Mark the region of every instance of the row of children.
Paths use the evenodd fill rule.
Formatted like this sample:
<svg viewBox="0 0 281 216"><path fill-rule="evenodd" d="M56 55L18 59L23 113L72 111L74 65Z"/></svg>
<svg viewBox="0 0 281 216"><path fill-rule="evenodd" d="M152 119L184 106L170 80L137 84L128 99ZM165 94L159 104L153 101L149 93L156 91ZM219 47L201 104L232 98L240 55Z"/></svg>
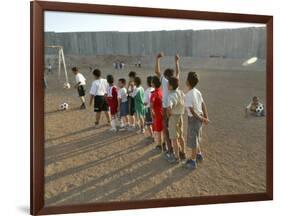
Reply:
<svg viewBox="0 0 281 216"><path fill-rule="evenodd" d="M116 131L116 122L119 114L121 119L121 123L120 130L126 130L133 131L136 127L136 122L139 122L139 133L145 133L146 131L149 138L155 140L156 145L153 151L163 153L164 157L171 163L178 163L182 160L186 168L193 169L197 167L197 162L201 162L204 159L199 144L202 133L202 123L208 124L209 123L206 105L199 90L195 88L199 80L196 72L189 72L187 78L186 83L188 90L185 95L179 88L180 71L179 66L179 55L175 56L176 71L168 67L162 75L160 68L160 60L165 54L159 53L156 58L155 75L147 77L147 84L148 88L145 91L141 84L141 78L134 72L130 72L128 85L126 85L126 80L122 78L118 80L118 89L114 84L114 77L108 74L107 79L101 78L101 72L98 68L93 71L94 79L90 91L90 105L94 102L94 110L96 113L96 119L95 126L98 128L101 112L104 112L112 131ZM183 135L183 116L187 110L187 120L188 124L187 139L187 145L191 148L192 152L190 158L186 160L185 145L185 141ZM85 98L84 100L85 91L81 79L77 78L78 72L77 68L73 68L76 78L76 85L80 97L83 96L81 108L85 108Z"/></svg>

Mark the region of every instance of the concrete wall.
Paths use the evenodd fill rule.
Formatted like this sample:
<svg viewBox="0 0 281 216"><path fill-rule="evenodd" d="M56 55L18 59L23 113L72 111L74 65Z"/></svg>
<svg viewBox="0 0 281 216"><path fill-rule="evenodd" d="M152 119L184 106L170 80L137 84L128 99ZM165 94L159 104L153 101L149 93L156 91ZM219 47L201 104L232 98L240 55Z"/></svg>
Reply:
<svg viewBox="0 0 281 216"><path fill-rule="evenodd" d="M45 32L45 45L62 45L66 55L106 55L110 54L143 56L148 55L154 55L160 51L164 51L165 55L173 56L176 52L182 56L203 57L218 56L222 56L226 58L247 58L255 56L261 58L265 58L266 46L266 28L242 28L239 29L205 30L192 31L194 30L174 31L135 32L81 32L65 33ZM46 54L56 54L50 49L46 49Z"/></svg>

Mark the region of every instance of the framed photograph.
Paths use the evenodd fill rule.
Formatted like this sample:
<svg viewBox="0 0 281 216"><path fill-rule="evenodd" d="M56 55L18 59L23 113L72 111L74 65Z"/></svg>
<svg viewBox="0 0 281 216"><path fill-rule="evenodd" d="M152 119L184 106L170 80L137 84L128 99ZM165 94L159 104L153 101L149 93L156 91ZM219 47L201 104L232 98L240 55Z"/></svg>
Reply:
<svg viewBox="0 0 281 216"><path fill-rule="evenodd" d="M162 207L268 200L273 200L273 16L133 7L38 1L31 3L31 136L31 215Z"/></svg>

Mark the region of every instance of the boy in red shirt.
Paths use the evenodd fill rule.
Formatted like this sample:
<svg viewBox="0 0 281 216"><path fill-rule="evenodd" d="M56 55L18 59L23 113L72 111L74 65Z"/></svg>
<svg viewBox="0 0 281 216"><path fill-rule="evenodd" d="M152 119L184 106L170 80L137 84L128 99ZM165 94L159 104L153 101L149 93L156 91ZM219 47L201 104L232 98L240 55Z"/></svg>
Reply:
<svg viewBox="0 0 281 216"><path fill-rule="evenodd" d="M107 102L109 106L111 117L111 127L110 131L115 132L117 131L116 125L118 108L118 92L117 88L114 84L114 78L112 75L108 75L107 77L107 81L109 85L107 89L107 93L106 96Z"/></svg>
<svg viewBox="0 0 281 216"><path fill-rule="evenodd" d="M155 90L152 92L151 93L150 104L151 102L151 111L153 122L153 123L152 127L155 135L155 139L157 144L155 148L154 149L155 152L159 152L163 151L162 141L163 131L163 118L162 99L163 97L161 88L161 82L158 76L153 76L152 81L152 86Z"/></svg>

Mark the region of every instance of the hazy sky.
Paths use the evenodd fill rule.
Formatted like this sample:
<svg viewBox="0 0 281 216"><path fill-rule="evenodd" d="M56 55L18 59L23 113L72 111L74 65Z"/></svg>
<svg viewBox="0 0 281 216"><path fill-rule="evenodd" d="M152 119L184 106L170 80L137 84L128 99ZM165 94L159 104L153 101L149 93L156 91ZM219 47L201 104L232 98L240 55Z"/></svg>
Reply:
<svg viewBox="0 0 281 216"><path fill-rule="evenodd" d="M216 29L233 28L250 27L257 26L255 27L266 26L262 24L243 23L223 22L209 21L189 20L181 19L159 18L140 17L128 16L112 15L90 14L82 13L60 12L53 12L49 11L45 13L45 31L66 32L74 32L97 31L126 31L130 32L141 31L174 30L180 30L193 29L197 30L202 29Z"/></svg>

